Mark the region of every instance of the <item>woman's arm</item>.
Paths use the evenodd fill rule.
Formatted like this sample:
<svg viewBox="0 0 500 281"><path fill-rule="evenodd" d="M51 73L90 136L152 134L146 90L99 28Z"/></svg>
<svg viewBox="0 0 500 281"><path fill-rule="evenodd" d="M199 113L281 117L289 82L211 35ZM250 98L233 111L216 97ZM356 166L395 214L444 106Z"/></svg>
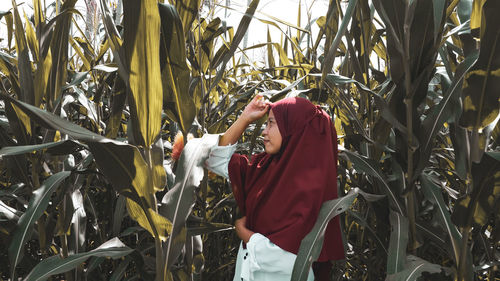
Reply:
<svg viewBox="0 0 500 281"><path fill-rule="evenodd" d="M264 116L267 112L269 108L269 102L264 102L262 94L257 94L252 100L245 108L243 112L240 116L230 127L222 136L219 140L219 146L223 146L236 143L239 139L245 130L248 125Z"/></svg>

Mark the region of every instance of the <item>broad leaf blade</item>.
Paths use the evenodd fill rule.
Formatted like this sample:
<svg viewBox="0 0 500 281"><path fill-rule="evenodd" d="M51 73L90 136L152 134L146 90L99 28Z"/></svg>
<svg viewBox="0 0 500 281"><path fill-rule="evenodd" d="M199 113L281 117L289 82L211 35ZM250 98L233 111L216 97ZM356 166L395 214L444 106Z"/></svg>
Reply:
<svg viewBox="0 0 500 281"><path fill-rule="evenodd" d="M323 245L324 237L328 222L336 216L346 211L352 204L358 194L357 189L343 197L327 201L322 204L317 220L311 231L304 237L300 245L296 260L293 268L291 280L294 281L302 281L307 280L308 274L312 264L319 256Z"/></svg>
<svg viewBox="0 0 500 281"><path fill-rule="evenodd" d="M160 58L163 94L163 102L166 112L170 118L179 123L182 131L186 134L190 127L196 115L196 109L193 100L189 93L190 73L186 60L185 43L181 20L174 7L168 4L158 4L161 21L161 31Z"/></svg>
<svg viewBox="0 0 500 281"><path fill-rule="evenodd" d="M422 142L421 149L421 155L419 165L417 170L422 171L425 166L428 165L428 160L431 154L433 147L433 140L446 121L450 120L452 121L458 118L459 112L453 111L452 104L454 102L458 102L461 91L462 82L467 72L473 65L476 61L478 57L478 53L474 52L465 59L458 67L453 78L453 81L451 85L447 90L439 104L433 107L423 122L422 130L420 134ZM417 172L416 174L421 174Z"/></svg>
<svg viewBox="0 0 500 281"><path fill-rule="evenodd" d="M491 215L499 216L496 207L496 203L500 198L500 152L486 152L483 156L480 163L472 163L472 173L473 187L472 194L465 196L456 202L452 218L456 225L460 227L471 227L475 225L486 225Z"/></svg>
<svg viewBox="0 0 500 281"><path fill-rule="evenodd" d="M163 218L153 215L157 219L152 219L148 217L155 205L154 190L151 171L142 156L137 147L117 141L106 138L39 108L21 102L4 95L4 99L15 104L25 112L32 118L45 127L58 130L78 140L87 142L92 152L99 167L118 192L138 203L145 213L144 217L138 212L139 223L147 229L151 230L153 235L159 235L160 239L165 239L171 228L171 224Z"/></svg>
<svg viewBox="0 0 500 281"><path fill-rule="evenodd" d="M161 123L162 101L162 91L161 76L159 58L160 34L160 18L156 0L129 0L124 3L124 39L123 44L125 51L127 64L129 67L129 75L128 79L129 93L128 97L131 115L133 138L136 144L145 146L147 149L154 143L160 131Z"/></svg>
<svg viewBox="0 0 500 281"><path fill-rule="evenodd" d="M441 228L445 231L449 238L451 242L451 248L456 265L459 261L460 247L462 240L461 236L456 227L452 222L450 213L443 199L440 188L431 177L430 175L423 173L420 177L421 185L425 196L429 200L434 204L437 209L436 215L437 215L439 219Z"/></svg>
<svg viewBox="0 0 500 281"><path fill-rule="evenodd" d="M395 274L391 274L387 276L386 281L416 281L421 276L423 272L435 273L439 273L442 269L440 265L430 263L424 260L414 256L408 255L406 258L406 262L405 269Z"/></svg>
<svg viewBox="0 0 500 281"><path fill-rule="evenodd" d="M134 252L117 238L113 238L95 249L89 252L72 255L64 259L62 259L59 255L53 256L42 261L32 270L24 280L25 281L39 281L44 280L53 275L63 273L72 270L84 262L91 257L110 257L114 259L120 258Z"/></svg>
<svg viewBox="0 0 500 281"><path fill-rule="evenodd" d="M140 225L151 233L155 237L164 240L171 231L172 225L167 219L154 211L156 200L154 196L155 192L151 171L137 148L127 144L116 142L99 143L90 143L89 146L93 154L100 169L110 181L116 190L131 200L127 201L127 207L132 218L137 221Z"/></svg>
<svg viewBox="0 0 500 281"><path fill-rule="evenodd" d="M460 125L466 127L470 130L477 130L483 128L495 120L500 112L500 56L496 55L500 53L500 19L497 12L500 8L500 1L487 1L482 10L484 17L481 27L480 53L477 61L471 71L465 76L462 96L463 100L463 111L460 120ZM480 1L473 1L475 3Z"/></svg>
<svg viewBox="0 0 500 281"><path fill-rule="evenodd" d="M52 193L57 189L64 179L65 179L72 173L68 171L64 171L51 176L37 189L34 191L25 213L20 218L16 229L12 236L12 239L9 248L9 258L11 263L12 275L12 279L15 280L15 269L23 255L24 247L31 235L33 225L43 213L47 207L51 198Z"/></svg>
<svg viewBox="0 0 500 281"><path fill-rule="evenodd" d="M21 155L19 154L30 153L36 151L43 150L51 148L56 148L59 146L67 145L74 146L75 148L82 145L70 140L65 140L67 141L54 142L35 145L15 146L6 146L0 149L0 156Z"/></svg>
<svg viewBox="0 0 500 281"><path fill-rule="evenodd" d="M406 254L406 250L408 239L408 219L401 214L391 211L389 216L392 228L390 239L388 252L387 269L387 275L398 273L404 269L404 265Z"/></svg>
<svg viewBox="0 0 500 281"><path fill-rule="evenodd" d="M400 214L404 214L405 213L402 205L399 201L399 197L390 187L385 179L384 175L376 163L371 159L362 156L354 152L345 150L339 155L344 156L354 164L354 168L359 172L363 172L376 178L382 185L389 199L389 200Z"/></svg>
<svg viewBox="0 0 500 281"><path fill-rule="evenodd" d="M219 135L215 135L205 134L202 138L192 139L186 145L179 159L174 187L167 192L162 200L162 205L160 208L160 213L170 220L173 225L172 233L167 242L165 253L166 257L166 265L168 269L171 266L178 256L184 244L186 237L186 220L191 212L195 202L195 190L199 185L204 176L204 172L203 165L209 154L211 147L218 144Z"/></svg>

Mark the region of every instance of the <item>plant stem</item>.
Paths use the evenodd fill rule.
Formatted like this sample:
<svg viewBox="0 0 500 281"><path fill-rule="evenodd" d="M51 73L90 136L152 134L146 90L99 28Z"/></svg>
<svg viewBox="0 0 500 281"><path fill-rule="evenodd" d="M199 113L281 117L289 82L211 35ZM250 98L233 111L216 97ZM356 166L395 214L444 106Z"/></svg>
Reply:
<svg viewBox="0 0 500 281"><path fill-rule="evenodd" d="M413 145L413 93L411 87L411 72L409 62L410 64L410 26L407 21L410 11L410 3L406 3L404 31L404 58L403 62L405 73L405 97L404 102L406 106L407 145L407 178L408 186L407 209L410 232L410 251L414 254L417 247L416 232L416 208L414 192L413 167L413 154L414 152Z"/></svg>
<svg viewBox="0 0 500 281"><path fill-rule="evenodd" d="M462 229L462 244L460 250L459 260L458 265L458 273L457 280L460 281L467 281L467 256L468 240L472 227L468 226L467 226Z"/></svg>

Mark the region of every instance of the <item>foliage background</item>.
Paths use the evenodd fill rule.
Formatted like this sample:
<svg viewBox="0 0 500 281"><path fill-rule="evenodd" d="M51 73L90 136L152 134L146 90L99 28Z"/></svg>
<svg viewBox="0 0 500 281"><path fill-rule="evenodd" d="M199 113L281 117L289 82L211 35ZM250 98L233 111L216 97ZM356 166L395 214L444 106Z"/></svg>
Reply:
<svg viewBox="0 0 500 281"><path fill-rule="evenodd" d="M86 1L86 13L75 9L76 1L32 1L29 15L12 0L12 9L0 13L6 31L0 53L0 186L0 279L37 280L231 280L238 243L231 226L237 214L228 182L203 170L203 163L217 138L213 134L224 132L251 97L259 91L274 101L286 96L304 96L324 107L335 119L341 151L339 166L340 199L325 203L316 226L301 246L292 279L298 281L321 245L322 223L341 212L347 260L336 263L331 280L498 280L500 219L499 109L500 85L500 25L498 0L331 1L319 17L311 15L315 2L297 6L297 23L284 22L259 6L259 0L249 1L244 13L237 13L230 1L220 2L192 0L158 4L156 0ZM249 153L263 150L259 138L262 120L245 131L239 151ZM244 41L249 26L256 20L268 26L266 42L250 46ZM180 159L172 159L174 139L180 133L186 145ZM231 26L215 10L224 9L238 15L237 25ZM264 55L257 57L250 54L255 50ZM188 132L196 137L188 142ZM278 36L268 30L281 30Z"/></svg>

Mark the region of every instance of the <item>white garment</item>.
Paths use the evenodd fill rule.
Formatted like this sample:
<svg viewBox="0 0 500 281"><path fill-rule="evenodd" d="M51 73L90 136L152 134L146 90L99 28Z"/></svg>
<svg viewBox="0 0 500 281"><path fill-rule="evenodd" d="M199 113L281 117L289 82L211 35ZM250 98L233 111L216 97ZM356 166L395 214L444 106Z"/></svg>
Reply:
<svg viewBox="0 0 500 281"><path fill-rule="evenodd" d="M250 238L245 250L240 242L233 281L290 281L291 275L296 257L296 255L282 249L273 243L266 237L259 233L255 233ZM231 158L237 147L237 144L225 146L216 146L212 147L208 159L205 164L209 170L221 176L228 178L228 165ZM314 281L313 271L309 269L308 281Z"/></svg>
<svg viewBox="0 0 500 281"><path fill-rule="evenodd" d="M251 236L249 241L246 246L246 249L243 248L241 242L238 253L233 281L288 281L291 279L291 275L296 257L296 255L282 249L273 243L267 238L261 234L256 233ZM314 281L314 276L312 270L310 270L307 281Z"/></svg>

